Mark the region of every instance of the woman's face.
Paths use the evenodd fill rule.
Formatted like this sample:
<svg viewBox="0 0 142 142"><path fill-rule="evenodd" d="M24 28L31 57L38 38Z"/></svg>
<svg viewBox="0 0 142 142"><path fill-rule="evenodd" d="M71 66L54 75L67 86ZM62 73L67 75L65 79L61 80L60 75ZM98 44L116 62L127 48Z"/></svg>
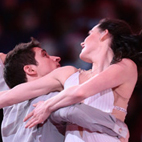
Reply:
<svg viewBox="0 0 142 142"><path fill-rule="evenodd" d="M98 27L98 25L94 27L89 31L89 34L85 39L83 43L81 43L82 49L81 54L80 52L80 57L83 61L87 62L92 63L92 56L96 56L98 54L100 49L99 50L100 45L101 31Z"/></svg>

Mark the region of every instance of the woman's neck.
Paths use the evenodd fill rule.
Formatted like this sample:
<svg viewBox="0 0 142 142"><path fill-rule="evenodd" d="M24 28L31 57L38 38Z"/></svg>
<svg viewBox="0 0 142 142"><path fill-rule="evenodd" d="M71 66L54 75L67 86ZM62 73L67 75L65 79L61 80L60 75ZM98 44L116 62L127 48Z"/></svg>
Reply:
<svg viewBox="0 0 142 142"><path fill-rule="evenodd" d="M97 64L93 63L92 68L92 72L96 74L100 73L101 72L107 68L110 64Z"/></svg>
<svg viewBox="0 0 142 142"><path fill-rule="evenodd" d="M111 49L112 48L107 48L107 50L103 52L100 54L99 54L98 58L94 58L94 60L92 60L92 71L94 71L98 73L102 72L104 70L109 66L110 66L111 63L113 58L113 53Z"/></svg>
<svg viewBox="0 0 142 142"><path fill-rule="evenodd" d="M110 66L112 59L112 57L109 57L103 56L103 58L100 58L98 61L94 62L93 61L92 68L92 72L94 72L99 73L106 69L109 65Z"/></svg>

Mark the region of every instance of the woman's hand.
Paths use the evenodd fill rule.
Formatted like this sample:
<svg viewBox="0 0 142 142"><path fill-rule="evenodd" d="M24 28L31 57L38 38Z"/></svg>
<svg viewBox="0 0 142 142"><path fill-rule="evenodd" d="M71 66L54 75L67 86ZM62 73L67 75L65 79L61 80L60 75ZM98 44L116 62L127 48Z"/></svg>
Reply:
<svg viewBox="0 0 142 142"><path fill-rule="evenodd" d="M29 127L30 128L38 124L43 124L45 120L49 117L50 113L46 107L45 106L45 102L44 101L40 101L42 102L38 102L37 104L34 104L35 109L24 118L24 121L28 121L26 120L30 119L26 125L25 127L28 128Z"/></svg>

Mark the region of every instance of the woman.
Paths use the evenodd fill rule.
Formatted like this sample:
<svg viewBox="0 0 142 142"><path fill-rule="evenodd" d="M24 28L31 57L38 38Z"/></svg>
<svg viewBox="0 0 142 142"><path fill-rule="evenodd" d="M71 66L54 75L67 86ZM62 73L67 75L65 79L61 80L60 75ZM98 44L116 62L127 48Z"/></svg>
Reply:
<svg viewBox="0 0 142 142"><path fill-rule="evenodd" d="M61 93L62 97L59 98L59 96L44 103L44 108L53 111L61 106L65 103L65 105L78 102L88 97L90 97L83 102L98 108L102 106L102 110L105 111L106 107L110 106L112 108L108 108L110 113L114 114L118 118L124 121L127 111L126 113L127 106L137 80L137 66L136 66L139 55L139 45L137 48L137 41L132 41L138 38L132 35L131 36L131 31L129 27L121 21L109 20L103 20L89 32L89 36L85 40L83 44L82 42L83 49L80 55L81 59L87 62L93 62L92 71L84 72L80 73L80 83L81 81L81 76L85 75L88 77L97 75L96 77L92 78L87 82L81 85L70 88ZM113 97L108 95L105 99L105 93L101 96L101 94L93 95L99 92L110 88L111 88ZM94 136L95 140L99 141L101 137L104 141L104 139L100 133ZM89 136L88 132L83 131L83 135ZM100 95L102 99L98 104L98 97L100 100ZM114 103L112 100L107 100L111 98L114 99ZM29 121L27 126L31 126ZM102 82L103 79L103 84Z"/></svg>
<svg viewBox="0 0 142 142"><path fill-rule="evenodd" d="M128 103L134 89L138 77L137 68L141 62L140 56L142 49L141 50L142 45L141 40L142 36L138 35L133 35L129 26L124 22L119 20L111 19L104 19L88 33L89 35L82 44L83 49L79 57L84 61L92 63L92 69L88 71L78 71L74 74L67 79L69 80L59 81L63 78L62 74L63 70L67 72L67 69L57 69L57 70L33 83L33 82L27 85L19 85L19 91L15 92L16 88L14 89L13 94L14 95L23 93L24 88L32 97L44 94L55 89L55 87L50 89L48 88L49 78L53 77L56 88L57 86L61 90L63 84L65 89L58 95L42 103L38 104L36 109L27 116L25 120L26 120L32 116L32 119L27 123L27 127L31 127L37 124L42 122L49 116L51 112L61 107L67 106L78 102L82 101L87 104L102 110L103 111L111 113L117 118L124 121L127 111L126 111ZM88 131L84 129L80 131L80 129L76 126L68 126L68 130L66 136L66 141L76 141L94 141L101 142L105 140L111 142L119 142L118 138L113 138L104 134L94 133ZM69 81L75 78L76 83ZM25 95L23 99L29 99ZM61 74L57 75L60 70ZM18 97L18 101L20 100Z"/></svg>

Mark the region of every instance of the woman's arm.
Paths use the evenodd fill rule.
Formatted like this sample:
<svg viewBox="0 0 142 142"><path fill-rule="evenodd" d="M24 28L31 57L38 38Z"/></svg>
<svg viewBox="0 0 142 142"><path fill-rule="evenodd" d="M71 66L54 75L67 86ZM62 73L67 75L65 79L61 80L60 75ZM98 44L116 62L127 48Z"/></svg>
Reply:
<svg viewBox="0 0 142 142"><path fill-rule="evenodd" d="M0 108L18 103L38 96L48 94L50 92L55 91L59 91L63 90L63 84L66 79L73 73L76 71L76 68L75 68L71 66L65 66L67 67L62 67L57 69L53 71L47 75L39 79L34 80L27 83L23 83L19 85L18 85L12 89L8 90L7 92L0 96Z"/></svg>
<svg viewBox="0 0 142 142"><path fill-rule="evenodd" d="M131 89L131 84L132 86L132 92L137 79L137 69L135 64L130 60L126 59L116 64L109 66L106 70L102 72L98 75L93 77L87 81L80 85L74 86L64 90L61 92L56 96L46 101L40 106L40 105L32 112L25 118L25 120L29 119L31 117L33 118L28 122L26 127L31 127L35 125L44 121L50 114L52 112L62 107L68 106L79 102L85 99L86 98L98 93L104 90L111 88L113 88L124 85L130 87L129 89ZM131 97L127 93L125 97ZM43 115L43 116L41 115L42 113ZM130 81L130 85L129 83Z"/></svg>
<svg viewBox="0 0 142 142"><path fill-rule="evenodd" d="M8 90L4 91L2 91L0 92L0 96L1 96L7 92Z"/></svg>
<svg viewBox="0 0 142 142"><path fill-rule="evenodd" d="M119 87L123 85L130 87L132 86L132 88L130 88L129 87L129 92L132 92L133 90L137 80L137 70L136 66L133 62L129 61L124 61L117 64L112 65L98 75L93 77L87 81L79 85L68 88L63 91L56 96L48 100L46 104L49 111L54 111L62 107L74 104L79 102L89 97L102 91L107 89ZM125 98L129 98L131 94L125 94ZM132 89L132 91L130 91L131 89ZM127 89L126 87L125 89Z"/></svg>

